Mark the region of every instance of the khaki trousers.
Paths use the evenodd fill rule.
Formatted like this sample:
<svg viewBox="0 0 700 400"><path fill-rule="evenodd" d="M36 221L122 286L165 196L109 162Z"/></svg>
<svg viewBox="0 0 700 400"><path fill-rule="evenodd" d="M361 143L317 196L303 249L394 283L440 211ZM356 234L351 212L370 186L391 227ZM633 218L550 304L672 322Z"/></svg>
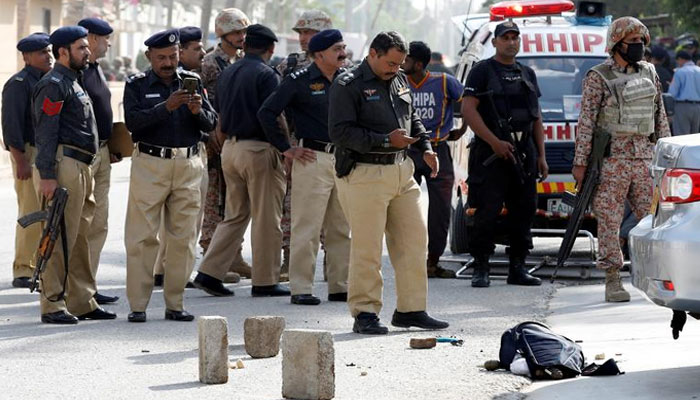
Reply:
<svg viewBox="0 0 700 400"><path fill-rule="evenodd" d="M92 173L94 181L93 191L95 203L95 210L93 220L88 235L91 265L90 266L94 280L96 276L101 253L107 238L108 229L109 194L111 171L110 153L107 145L100 147L95 161L92 166Z"/></svg>
<svg viewBox="0 0 700 400"><path fill-rule="evenodd" d="M277 284L279 280L282 235L280 224L285 186L285 176L279 152L267 142L251 140L238 141L227 139L222 150L222 167L227 187L225 213L225 219L218 224L210 245L198 270L217 279L222 280L229 269L232 259L241 245L248 223L252 220L251 246L253 255L252 274L252 284L257 287Z"/></svg>
<svg viewBox="0 0 700 400"><path fill-rule="evenodd" d="M145 312L152 293L154 268L159 245L158 233L162 219L165 230L162 239L168 243L165 255L166 260L177 260L167 264L164 273L164 297L167 310L183 311L183 296L186 284L193 269L195 260L196 228L201 199L200 186L204 168L200 157L164 159L140 153L137 148L132 156L131 174L125 230L125 243L127 255L127 295L131 310L135 312Z"/></svg>
<svg viewBox="0 0 700 400"><path fill-rule="evenodd" d="M36 252L42 232L42 227L38 224L34 224L26 228L22 228L18 223L15 230L15 254L13 264L13 278L26 277L32 277L34 270ZM17 196L18 212L18 218L39 210L40 206L39 198L32 179L22 180L17 179L17 166L14 157L10 156L14 181L14 188ZM26 143L24 155L31 165L33 171L36 154L36 148Z"/></svg>
<svg viewBox="0 0 700 400"><path fill-rule="evenodd" d="M67 189L68 193L68 198L64 213L67 245L69 258L68 274L66 284L65 300L52 302L47 299L55 299L63 289L63 282L66 277L63 250L60 237L56 241L52 255L42 276L40 302L42 314L68 310L71 314L79 316L95 310L98 306L93 297L96 291L96 284L90 268L90 255L87 235L91 226L95 208L93 193L93 180L91 166L82 162L63 155L63 145L58 145L56 160L58 185ZM34 169L34 179L37 190L40 180L38 171Z"/></svg>
<svg viewBox="0 0 700 400"><path fill-rule="evenodd" d="M420 206L420 189L413 177L414 169L413 163L408 158L401 163L392 165L358 164L348 176L336 179L341 203L351 227L351 249L349 273L348 304L353 317L362 312L379 314L382 306L383 283L381 270L382 260L382 240L385 234L390 260L395 271L397 299L397 311L402 312L425 311L427 299L427 274L425 266L427 247L427 235L426 226Z"/></svg>
<svg viewBox="0 0 700 400"><path fill-rule="evenodd" d="M207 157L205 145L200 142L199 147L199 153L202 158L204 169L200 186L201 199L200 200L200 210L197 218L196 231L195 239L199 237L202 226L204 212L204 208L203 206L205 202L209 179L207 171ZM165 257L167 246L167 242L163 239L165 236L164 216L165 210L163 210L163 214L161 224L158 235L160 242L154 269L154 274L159 275L164 274L165 263L166 261Z"/></svg>
<svg viewBox="0 0 700 400"><path fill-rule="evenodd" d="M328 293L347 293L348 268L350 253L350 228L339 202L335 178L335 159L333 155L325 152L316 151L316 160L305 165L300 162L294 162L292 170L291 200L294 211L291 215L291 237L289 274L291 294L311 294L321 231L325 236L325 244L327 259Z"/></svg>

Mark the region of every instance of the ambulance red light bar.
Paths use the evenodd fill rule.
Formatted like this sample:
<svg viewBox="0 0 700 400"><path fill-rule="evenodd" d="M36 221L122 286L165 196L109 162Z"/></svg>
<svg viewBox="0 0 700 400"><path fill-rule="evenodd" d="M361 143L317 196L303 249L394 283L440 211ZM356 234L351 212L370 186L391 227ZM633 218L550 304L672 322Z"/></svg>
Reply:
<svg viewBox="0 0 700 400"><path fill-rule="evenodd" d="M505 1L494 4L490 8L490 21L500 21L505 19L532 16L559 15L563 12L574 11L575 7L573 2L568 0L529 0L524 1Z"/></svg>

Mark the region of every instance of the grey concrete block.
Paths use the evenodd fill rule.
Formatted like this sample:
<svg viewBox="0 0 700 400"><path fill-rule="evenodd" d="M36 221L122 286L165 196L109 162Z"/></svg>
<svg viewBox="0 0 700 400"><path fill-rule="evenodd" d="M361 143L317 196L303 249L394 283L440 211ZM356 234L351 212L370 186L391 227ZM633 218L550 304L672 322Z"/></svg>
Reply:
<svg viewBox="0 0 700 400"><path fill-rule="evenodd" d="M200 382L207 384L221 384L228 382L228 371L229 367L228 356L228 330L226 318L218 316L203 316L198 318L199 350L199 376Z"/></svg>
<svg viewBox="0 0 700 400"><path fill-rule="evenodd" d="M279 353L280 339L282 333L285 327L285 321L283 317L275 316L259 316L247 318L244 323L244 339L246 352L253 358L263 358L274 357Z"/></svg>
<svg viewBox="0 0 700 400"><path fill-rule="evenodd" d="M330 332L313 330L286 330L283 335L282 342L282 367L283 383L282 394L284 398L297 399L326 400L334 398L335 392L335 367L333 338Z"/></svg>

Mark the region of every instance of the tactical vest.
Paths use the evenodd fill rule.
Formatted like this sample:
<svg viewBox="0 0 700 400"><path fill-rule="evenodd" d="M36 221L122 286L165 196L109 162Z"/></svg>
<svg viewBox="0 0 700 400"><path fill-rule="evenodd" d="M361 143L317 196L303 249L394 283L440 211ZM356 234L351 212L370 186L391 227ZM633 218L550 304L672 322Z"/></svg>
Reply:
<svg viewBox="0 0 700 400"><path fill-rule="evenodd" d="M522 68L521 64L515 62L515 70L520 73L522 79L521 83L522 85L521 90L525 92L527 101L527 108L526 112L516 113L521 116L526 115L525 120L512 119L514 125L529 125L539 118L539 108L536 88ZM500 99L506 104L507 110L498 110L499 116L501 118L507 119L513 116L511 103L505 90L503 83L498 75L494 60L492 58L487 60L489 73L486 91L493 91L494 99Z"/></svg>
<svg viewBox="0 0 700 400"><path fill-rule="evenodd" d="M637 135L648 136L654 132L654 118L656 110L655 96L657 95L657 89L655 83L655 71L649 64L639 63L639 72L632 74L627 74L613 70L610 65L602 64L595 66L591 70L600 75L611 94L611 104L602 106L597 122L599 127L609 132L613 136L620 136Z"/></svg>

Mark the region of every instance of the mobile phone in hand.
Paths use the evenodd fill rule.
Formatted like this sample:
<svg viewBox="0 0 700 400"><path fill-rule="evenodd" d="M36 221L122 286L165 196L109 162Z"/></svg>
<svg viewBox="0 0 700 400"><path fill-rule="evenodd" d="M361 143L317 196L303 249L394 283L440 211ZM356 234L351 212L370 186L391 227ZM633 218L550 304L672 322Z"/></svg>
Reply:
<svg viewBox="0 0 700 400"><path fill-rule="evenodd" d="M196 91L198 84L197 79L192 77L185 77L184 80L183 88L190 94L194 94Z"/></svg>

